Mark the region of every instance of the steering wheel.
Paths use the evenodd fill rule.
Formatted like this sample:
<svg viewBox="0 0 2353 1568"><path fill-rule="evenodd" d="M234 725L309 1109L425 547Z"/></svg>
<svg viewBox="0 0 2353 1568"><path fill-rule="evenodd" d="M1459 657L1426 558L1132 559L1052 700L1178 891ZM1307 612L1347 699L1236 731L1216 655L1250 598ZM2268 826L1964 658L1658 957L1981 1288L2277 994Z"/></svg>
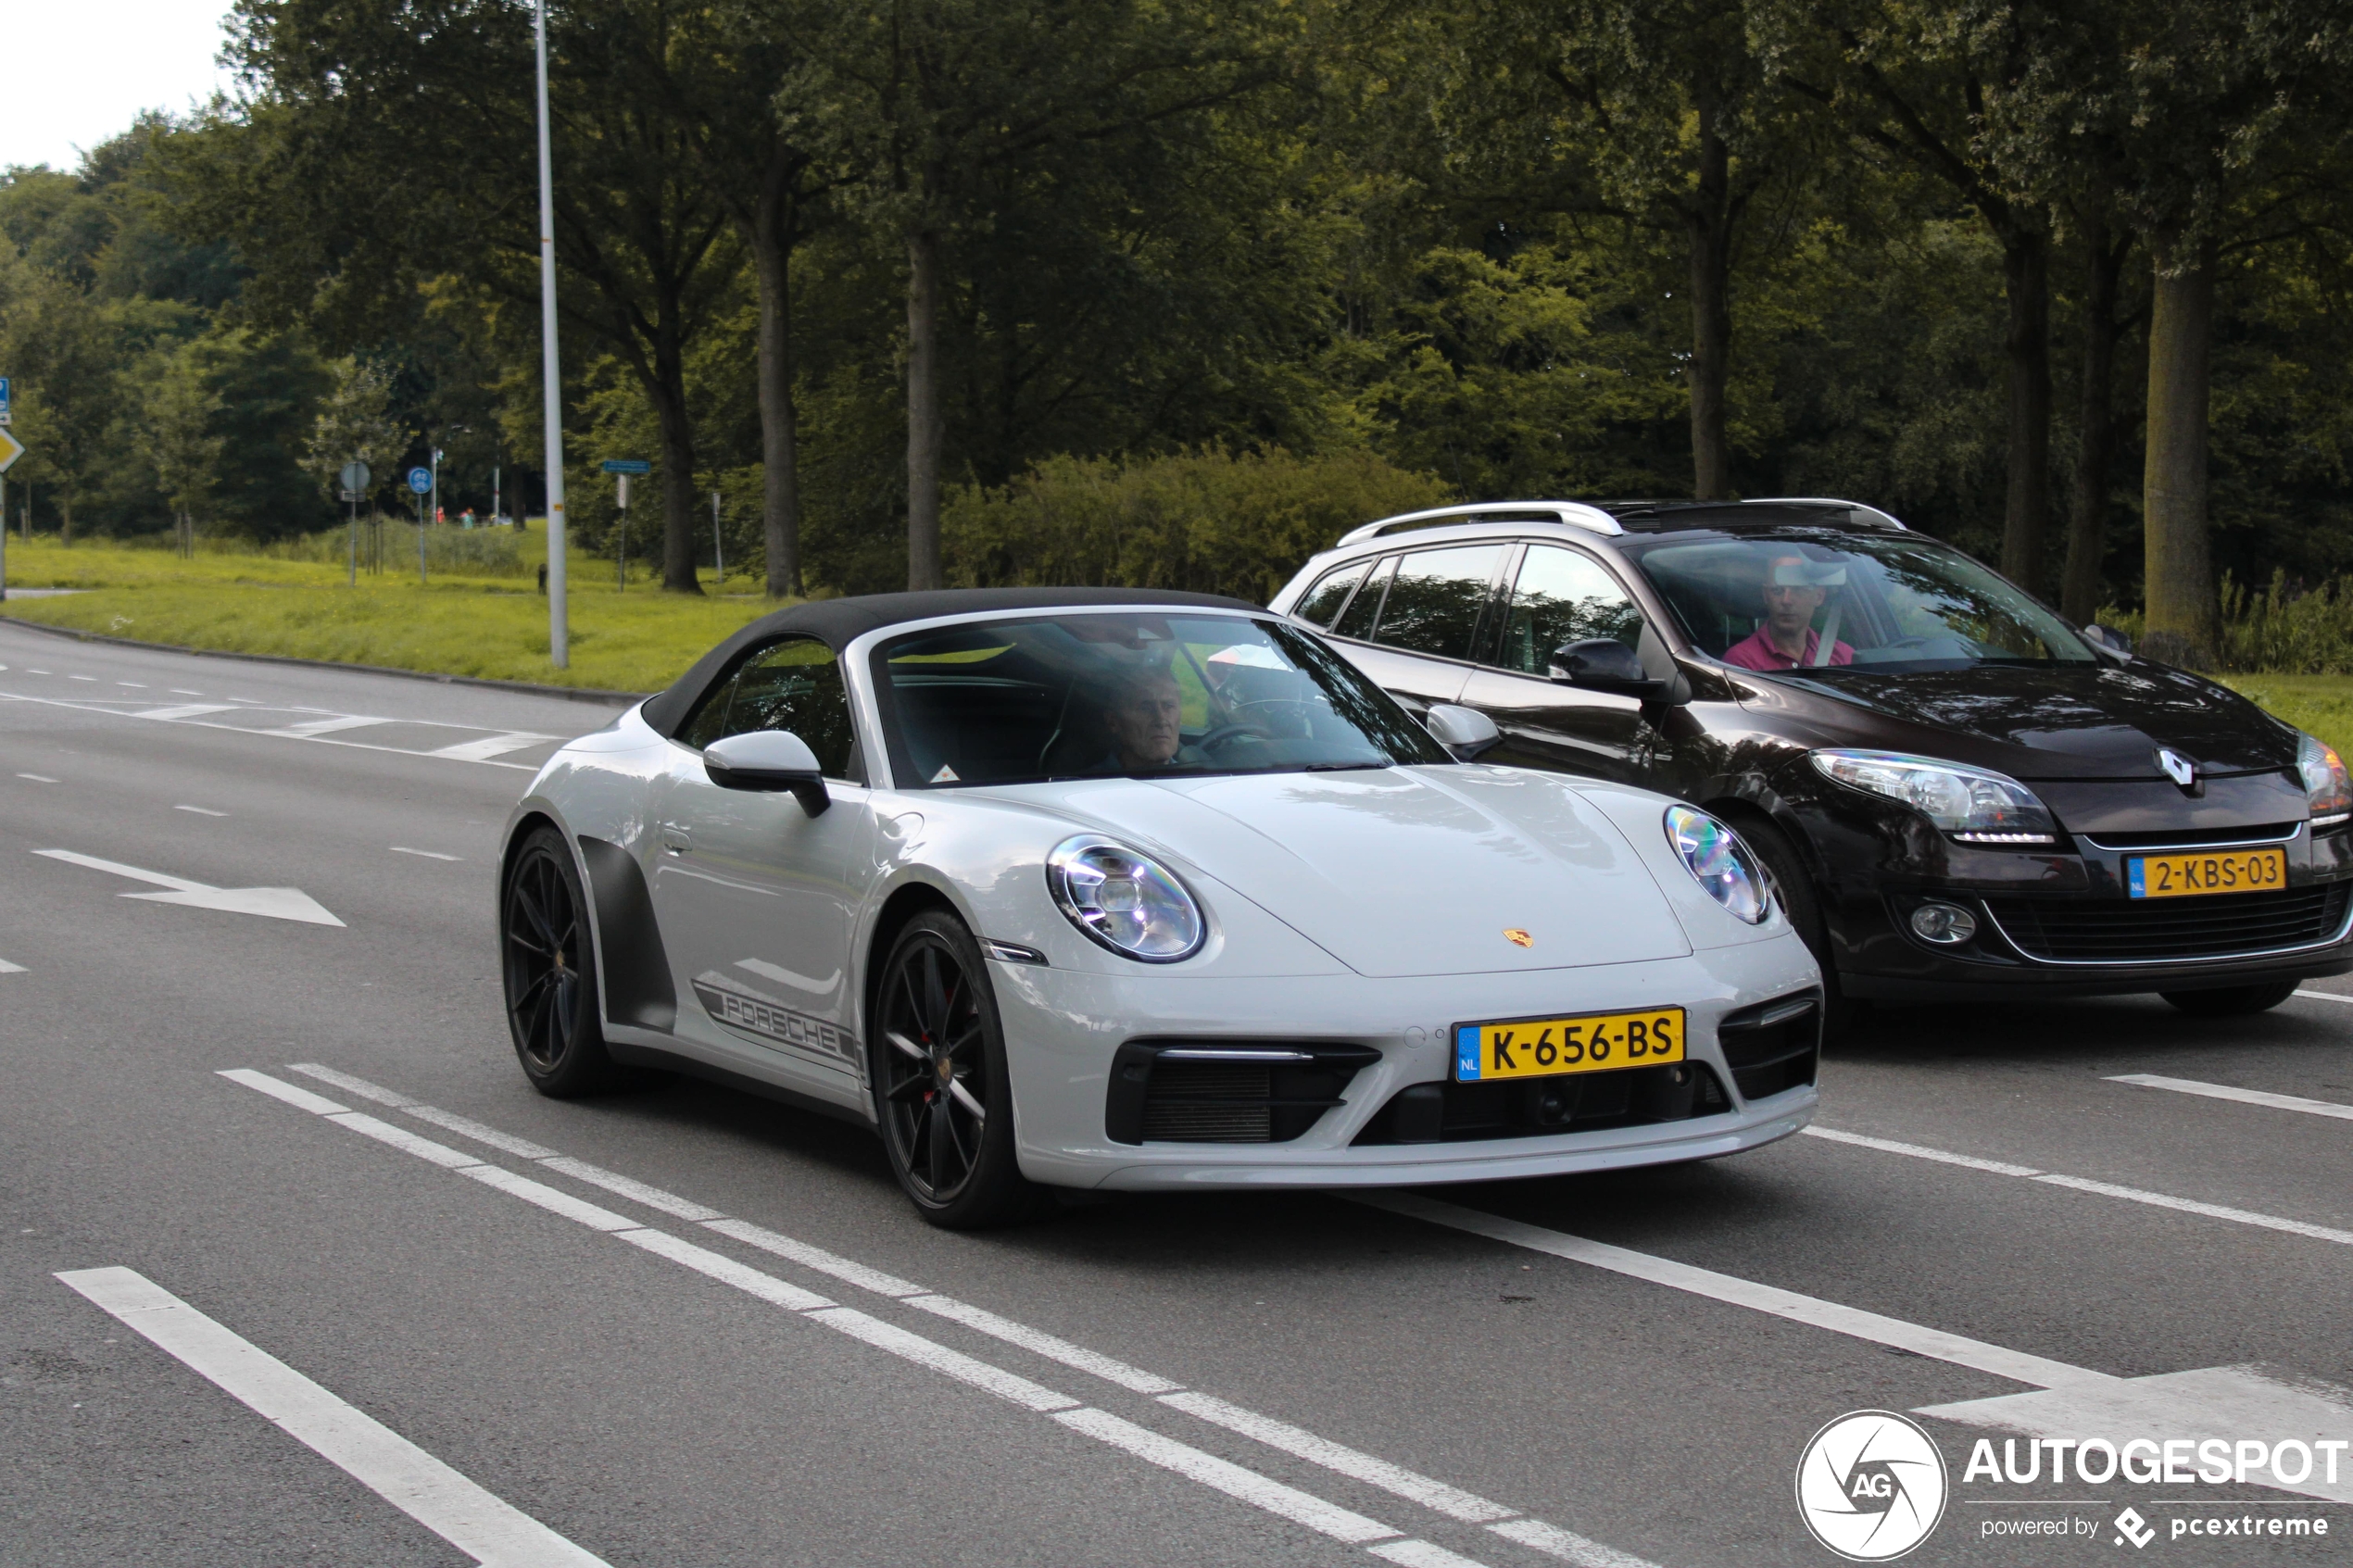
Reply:
<svg viewBox="0 0 2353 1568"><path fill-rule="evenodd" d="M1203 751L1213 750L1233 740L1246 735L1253 739L1264 740L1272 738L1265 728L1258 722L1246 721L1227 723L1212 728L1195 744Z"/></svg>

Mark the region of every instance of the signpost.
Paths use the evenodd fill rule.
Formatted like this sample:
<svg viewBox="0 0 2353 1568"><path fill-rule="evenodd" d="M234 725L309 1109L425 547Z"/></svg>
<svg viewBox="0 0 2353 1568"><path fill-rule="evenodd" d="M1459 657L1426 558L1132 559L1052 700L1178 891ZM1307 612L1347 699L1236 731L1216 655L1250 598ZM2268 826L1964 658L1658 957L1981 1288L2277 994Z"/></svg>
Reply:
<svg viewBox="0 0 2353 1568"><path fill-rule="evenodd" d="M618 504L621 511L621 537L617 558L617 591L626 592L626 553L628 535L629 476L650 473L650 461L643 459L605 459L601 465L603 472L616 477Z"/></svg>
<svg viewBox="0 0 2353 1568"><path fill-rule="evenodd" d="M535 0L536 132L542 344L544 456L547 507L547 569L551 663L560 670L569 667L561 391L558 327L557 269L555 250L546 0Z"/></svg>
<svg viewBox="0 0 2353 1568"><path fill-rule="evenodd" d="M350 508L350 556L349 584L356 587L358 537L356 507L359 501L369 489L372 476L370 468L365 462L356 458L343 466L339 476L343 498Z"/></svg>
<svg viewBox="0 0 2353 1568"><path fill-rule="evenodd" d="M0 420L0 475L5 475L6 471L27 449ZM0 603L6 600L5 543L6 539L6 492L5 478L0 478ZM0 378L0 408L5 408L8 383L7 379Z"/></svg>
<svg viewBox="0 0 2353 1568"><path fill-rule="evenodd" d="M434 475L428 468L417 467L409 470L406 482L418 501L418 547L421 586L427 582L424 498L434 488Z"/></svg>

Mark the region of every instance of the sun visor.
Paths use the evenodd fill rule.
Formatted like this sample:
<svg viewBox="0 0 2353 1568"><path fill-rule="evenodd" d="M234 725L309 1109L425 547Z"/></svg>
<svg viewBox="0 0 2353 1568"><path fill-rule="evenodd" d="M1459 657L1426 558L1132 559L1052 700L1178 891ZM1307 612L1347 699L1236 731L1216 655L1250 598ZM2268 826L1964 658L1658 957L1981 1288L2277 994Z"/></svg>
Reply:
<svg viewBox="0 0 2353 1568"><path fill-rule="evenodd" d="M1772 585L1789 587L1839 587L1846 584L1847 571L1845 565L1784 558L1773 564L1770 580Z"/></svg>

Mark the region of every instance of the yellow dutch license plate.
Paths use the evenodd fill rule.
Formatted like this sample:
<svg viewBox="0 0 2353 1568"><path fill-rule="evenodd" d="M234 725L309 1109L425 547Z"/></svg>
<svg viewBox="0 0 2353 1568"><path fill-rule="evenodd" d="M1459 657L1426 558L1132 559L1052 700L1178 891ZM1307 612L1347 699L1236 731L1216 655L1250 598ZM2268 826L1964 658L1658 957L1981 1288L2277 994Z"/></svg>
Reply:
<svg viewBox="0 0 2353 1568"><path fill-rule="evenodd" d="M1484 1082L1603 1071L1678 1061L1685 1059L1685 1010L1676 1007L1636 1011L1458 1025L1455 1029L1454 1078L1461 1082Z"/></svg>
<svg viewBox="0 0 2353 1568"><path fill-rule="evenodd" d="M2128 892L2132 898L2156 898L2284 890L2286 859L2283 849L2273 847L2238 851L2219 851L2129 858L2125 863Z"/></svg>

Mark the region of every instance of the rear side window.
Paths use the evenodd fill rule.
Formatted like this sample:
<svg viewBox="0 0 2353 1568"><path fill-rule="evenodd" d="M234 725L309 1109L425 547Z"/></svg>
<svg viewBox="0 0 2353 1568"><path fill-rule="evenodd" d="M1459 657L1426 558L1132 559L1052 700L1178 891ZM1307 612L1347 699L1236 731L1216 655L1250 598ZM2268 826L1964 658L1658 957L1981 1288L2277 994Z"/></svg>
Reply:
<svg viewBox="0 0 2353 1568"><path fill-rule="evenodd" d="M824 644L812 638L790 638L759 651L706 696L677 736L681 743L699 750L725 736L760 730L790 731L809 745L826 777L857 780L854 736L847 694L834 652Z"/></svg>
<svg viewBox="0 0 2353 1568"><path fill-rule="evenodd" d="M1397 558L1389 556L1378 562L1339 621L1331 629L1335 635L1369 640Z"/></svg>
<svg viewBox="0 0 2353 1568"><path fill-rule="evenodd" d="M1319 627L1328 627L1354 587L1366 574L1366 562L1359 561L1337 569L1324 575L1302 598L1290 613Z"/></svg>
<svg viewBox="0 0 2353 1568"><path fill-rule="evenodd" d="M1468 659L1478 621L1489 601L1491 583L1506 546L1497 544L1421 551L1401 557L1373 633L1374 642L1408 651L1457 659Z"/></svg>
<svg viewBox="0 0 2353 1568"><path fill-rule="evenodd" d="M1530 545L1517 572L1502 629L1503 638L1497 662L1507 670L1536 675L1547 672L1556 647L1600 637L1617 641L1638 649L1643 622L1639 608L1605 568L1580 553L1556 546Z"/></svg>

